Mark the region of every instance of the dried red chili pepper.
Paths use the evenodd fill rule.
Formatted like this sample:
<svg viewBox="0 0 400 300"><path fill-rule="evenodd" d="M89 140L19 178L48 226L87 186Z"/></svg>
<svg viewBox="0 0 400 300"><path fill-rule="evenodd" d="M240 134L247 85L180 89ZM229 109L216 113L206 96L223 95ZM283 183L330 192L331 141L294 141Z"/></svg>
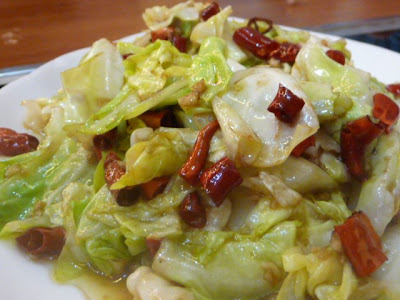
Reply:
<svg viewBox="0 0 400 300"><path fill-rule="evenodd" d="M185 53L187 52L187 38L183 37L183 36L176 33L173 36L171 41L172 43L180 52Z"/></svg>
<svg viewBox="0 0 400 300"><path fill-rule="evenodd" d="M393 93L396 98L400 97L400 83L396 83L398 84L391 84L386 86L386 88L389 92Z"/></svg>
<svg viewBox="0 0 400 300"><path fill-rule="evenodd" d="M154 257L158 251L161 245L162 240L160 239L150 238L146 238L146 245L150 253L151 257Z"/></svg>
<svg viewBox="0 0 400 300"><path fill-rule="evenodd" d="M400 110L398 105L391 99L384 94L378 93L373 96L373 113L372 111L373 116L381 121L385 126L386 133L390 132L392 126L396 123L399 118Z"/></svg>
<svg viewBox="0 0 400 300"><path fill-rule="evenodd" d="M294 63L298 53L300 51L301 47L300 45L286 42L284 42L280 44L278 49L271 54L271 56L279 60L279 61L288 63L292 64Z"/></svg>
<svg viewBox="0 0 400 300"><path fill-rule="evenodd" d="M24 133L18 133L8 128L0 128L0 155L10 156L14 156L34 151L38 148L39 142L37 138L31 135Z"/></svg>
<svg viewBox="0 0 400 300"><path fill-rule="evenodd" d="M350 174L358 180L363 182L366 178L363 161L366 147L370 143L376 138L382 134L384 130L384 126L380 124L374 124L368 116L364 117L349 123L342 129L341 134L341 142L340 140L341 154L342 158Z"/></svg>
<svg viewBox="0 0 400 300"><path fill-rule="evenodd" d="M240 174L235 165L227 156L217 162L208 169L203 172L200 178L202 188L203 188L213 201L218 208L221 205L227 196L234 188L238 186L242 183L243 179Z"/></svg>
<svg viewBox="0 0 400 300"><path fill-rule="evenodd" d="M364 171L363 160L365 150L357 140L355 136L351 133L349 129L343 128L341 132L340 147L341 145L341 156L350 174L354 177L360 181L366 180L366 176Z"/></svg>
<svg viewBox="0 0 400 300"><path fill-rule="evenodd" d="M264 34L272 30L273 26L273 21L269 19L265 18L258 17L254 17L250 19L249 20L247 26L248 27L253 28L262 34ZM259 29L257 22L263 22L267 24L268 24L268 28L266 30L262 31Z"/></svg>
<svg viewBox="0 0 400 300"><path fill-rule="evenodd" d="M118 157L116 153L112 152L108 153L106 157L104 162L105 178L106 182L108 186L109 187L119 180L125 173L125 168L122 163L121 159Z"/></svg>
<svg viewBox="0 0 400 300"><path fill-rule="evenodd" d="M356 212L341 225L335 227L335 231L339 237L345 253L349 259L358 276L363 277L368 276L380 267L387 259L387 258L382 249L382 245L379 237L372 225L367 215L361 212Z"/></svg>
<svg viewBox="0 0 400 300"><path fill-rule="evenodd" d="M125 173L125 168L122 163L120 159L115 153L111 152L106 157L104 162L105 176L105 180L109 188L122 177ZM139 187L135 186L136 187L128 187L121 189L113 190L109 190L115 199L119 206L131 206L136 202L140 195L141 191Z"/></svg>
<svg viewBox="0 0 400 300"><path fill-rule="evenodd" d="M199 176L206 163L212 137L219 128L218 121L214 121L209 124L202 129L199 133L197 138L193 149L191 154L189 158L179 172L179 175L192 185L196 185L199 179Z"/></svg>
<svg viewBox="0 0 400 300"><path fill-rule="evenodd" d="M203 10L200 14L202 20L205 21L206 21L211 17L215 15L220 12L220 8L218 3L214 1L210 4L204 9Z"/></svg>
<svg viewBox="0 0 400 300"><path fill-rule="evenodd" d="M338 50L335 50L331 49L327 51L326 50L326 55L332 59L333 60L342 65L345 65L345 57L344 53Z"/></svg>
<svg viewBox="0 0 400 300"><path fill-rule="evenodd" d="M170 177L166 176L164 177L154 178L148 182L141 184L141 187L143 191L145 197L149 200L153 199L155 197L163 192L168 183L170 179Z"/></svg>
<svg viewBox="0 0 400 300"><path fill-rule="evenodd" d="M315 145L316 139L314 134L303 141L299 144L292 150L291 154L296 157L300 157L308 148Z"/></svg>
<svg viewBox="0 0 400 300"><path fill-rule="evenodd" d="M159 39L162 40L167 40L171 42L180 52L184 52L184 54L187 50L187 39L177 32L175 28L171 26L170 27L162 28L151 32L151 38L152 42L154 42Z"/></svg>
<svg viewBox="0 0 400 300"><path fill-rule="evenodd" d="M243 27L236 30L233 36L233 40L241 47L249 51L256 56L263 59L267 60L272 57L277 59L282 62L294 63L297 55L301 48L301 45L285 42L281 44L265 36L257 30L250 27Z"/></svg>
<svg viewBox="0 0 400 300"><path fill-rule="evenodd" d="M17 244L28 253L38 258L50 258L57 257L61 252L65 242L65 232L64 228L60 227L51 228L35 227L37 228L32 228L27 231L22 235L16 238Z"/></svg>
<svg viewBox="0 0 400 300"><path fill-rule="evenodd" d="M377 124L373 123L369 116L366 116L351 122L347 123L346 127L347 127L352 134L357 138L357 141L363 145L367 145L371 143L374 139L378 137L383 133L384 127L382 124Z"/></svg>
<svg viewBox="0 0 400 300"><path fill-rule="evenodd" d="M176 127L176 121L172 111L168 110L164 110L162 111L148 111L139 116L139 117L146 125L147 126L152 128L155 129L162 127Z"/></svg>
<svg viewBox="0 0 400 300"><path fill-rule="evenodd" d="M263 59L269 59L273 53L279 49L279 43L266 37L255 29L248 27L243 27L236 30L233 36L233 41L241 47L249 51L256 56Z"/></svg>
<svg viewBox="0 0 400 300"><path fill-rule="evenodd" d="M95 148L96 149L94 149L99 159L101 159L101 151L104 151L111 150L117 140L117 128L115 128L103 134L93 136L93 144Z"/></svg>
<svg viewBox="0 0 400 300"><path fill-rule="evenodd" d="M287 88L280 84L279 83L279 88L277 94L272 102L269 106L267 110L275 114L276 118L281 121L287 123L293 123L303 107L305 103L304 100L294 94Z"/></svg>
<svg viewBox="0 0 400 300"><path fill-rule="evenodd" d="M206 224L206 213L205 209L202 204L200 198L196 192L192 192L184 198L179 207L179 214L182 220L187 224L192 227L197 228L203 228Z"/></svg>
<svg viewBox="0 0 400 300"><path fill-rule="evenodd" d="M175 29L174 28L170 26L171 27L167 27L156 30L155 31L151 31L151 41L154 42L159 39L162 40L167 40L171 41L174 34Z"/></svg>
<svg viewBox="0 0 400 300"><path fill-rule="evenodd" d="M141 194L141 190L139 186L136 186L132 187L126 187L122 189L118 190L110 190L113 195L118 205L121 206L125 207L134 205L138 200Z"/></svg>

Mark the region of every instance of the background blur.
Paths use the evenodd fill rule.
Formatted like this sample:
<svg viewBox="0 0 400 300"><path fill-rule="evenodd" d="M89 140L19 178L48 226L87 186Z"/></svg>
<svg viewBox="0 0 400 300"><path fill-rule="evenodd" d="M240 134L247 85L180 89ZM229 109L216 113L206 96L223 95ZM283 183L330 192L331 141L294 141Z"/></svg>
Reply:
<svg viewBox="0 0 400 300"><path fill-rule="evenodd" d="M102 37L114 40L139 31L145 28L141 16L145 8L157 5L164 5L171 6L181 1L175 0L98 0L94 1L84 0L0 0L0 84L2 76L17 66L23 66L22 70L33 68L64 53L80 48L90 46L92 42ZM351 37L395 50L400 52L400 0L338 0L332 1L316 0L219 0L220 6L232 5L236 16L247 18L257 16L269 18L280 24Z"/></svg>

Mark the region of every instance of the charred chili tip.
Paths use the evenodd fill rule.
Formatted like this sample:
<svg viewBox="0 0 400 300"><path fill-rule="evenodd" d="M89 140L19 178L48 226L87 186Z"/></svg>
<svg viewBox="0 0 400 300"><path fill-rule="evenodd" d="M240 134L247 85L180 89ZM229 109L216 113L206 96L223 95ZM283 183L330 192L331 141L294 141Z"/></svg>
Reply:
<svg viewBox="0 0 400 300"><path fill-rule="evenodd" d="M220 8L218 3L215 1L211 3L200 13L200 15L202 20L205 21L206 21L213 16L220 12Z"/></svg>
<svg viewBox="0 0 400 300"><path fill-rule="evenodd" d="M16 238L17 244L25 251L29 254L35 257L40 258L50 258L57 257L61 252L65 242L65 232L64 228L60 227L50 228L36 227L38 228L32 228L30 229L22 235Z"/></svg>
<svg viewBox="0 0 400 300"><path fill-rule="evenodd" d="M155 197L163 192L168 183L170 179L170 177L166 176L165 177L161 177L153 179L148 182L141 184L141 187L143 191L144 196L149 200L153 199Z"/></svg>
<svg viewBox="0 0 400 300"><path fill-rule="evenodd" d="M299 144L292 150L291 154L296 157L300 157L309 147L315 146L316 140L315 135L312 135L303 141Z"/></svg>
<svg viewBox="0 0 400 300"><path fill-rule="evenodd" d="M279 84L279 88L277 94L274 99L272 103L268 106L268 111L275 114L276 118L281 121L287 123L293 123L303 107L305 103L304 100L292 93L289 89L285 87L281 84Z"/></svg>
<svg viewBox="0 0 400 300"><path fill-rule="evenodd" d="M141 195L141 190L139 186L134 186L136 187L126 187L122 189L118 190L111 190L111 194L114 196L116 203L120 206L126 207L131 206L138 202L139 199Z"/></svg>
<svg viewBox="0 0 400 300"><path fill-rule="evenodd" d="M219 124L217 120L209 124L202 129L199 133L195 143L194 147L190 156L179 172L179 175L186 180L189 184L196 185L198 182L200 173L204 167L206 162L209 150L212 137L219 128Z"/></svg>
<svg viewBox="0 0 400 300"><path fill-rule="evenodd" d="M333 60L342 65L345 65L345 57L344 53L338 50L335 50L331 49L327 51L326 50L326 55L332 59Z"/></svg>
<svg viewBox="0 0 400 300"><path fill-rule="evenodd" d="M194 228L203 228L206 224L206 213L205 209L202 204L200 198L196 192L192 192L184 198L179 207L179 214L181 218L185 223Z"/></svg>
<svg viewBox="0 0 400 300"><path fill-rule="evenodd" d="M122 55L123 60L127 59L129 56L133 55L133 53L127 53Z"/></svg>
<svg viewBox="0 0 400 300"><path fill-rule="evenodd" d="M238 186L242 183L243 179L235 165L227 156L217 162L208 169L203 172L200 179L202 188L208 194L218 208L221 205L227 196L234 188Z"/></svg>
<svg viewBox="0 0 400 300"><path fill-rule="evenodd" d="M253 28L262 34L264 34L272 30L273 26L273 21L269 19L260 17L254 17L250 19L249 20L247 26ZM264 23L266 23L268 26L266 30L262 31L260 29L258 25L259 22Z"/></svg>
<svg viewBox="0 0 400 300"><path fill-rule="evenodd" d="M37 138L31 135L24 133L18 133L11 129L7 128L0 128L0 155L9 156L14 156L30 152L35 151L39 145L39 142Z"/></svg>
<svg viewBox="0 0 400 300"><path fill-rule="evenodd" d="M367 215L362 212L356 212L341 225L335 227L335 231L339 237L344 251L349 260L359 277L364 277L368 276L380 267L387 259L387 257L383 251L381 241Z"/></svg>
<svg viewBox="0 0 400 300"><path fill-rule="evenodd" d="M383 94L379 93L373 96L373 111L372 113L374 117L380 120L380 122L384 124L386 133L390 132L392 126L398 121L400 112L399 106L391 99L387 96Z"/></svg>

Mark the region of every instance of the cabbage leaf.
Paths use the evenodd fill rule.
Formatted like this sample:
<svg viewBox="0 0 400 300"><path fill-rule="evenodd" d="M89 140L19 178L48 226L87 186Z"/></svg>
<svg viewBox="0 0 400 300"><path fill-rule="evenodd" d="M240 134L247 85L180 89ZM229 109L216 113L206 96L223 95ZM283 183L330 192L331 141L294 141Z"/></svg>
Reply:
<svg viewBox="0 0 400 300"><path fill-rule="evenodd" d="M293 149L301 142L316 132L319 127L318 119L307 97L299 84L293 77L279 69L274 69L264 66L258 66L246 70L235 72L234 77L228 90L221 98L224 104L216 97L213 101L213 108L221 127L225 139L227 143L230 156L239 162L258 167L269 167L281 164L287 159ZM294 124L289 124L279 121L274 114L267 110L268 106L274 100L280 83L306 102L299 114L299 117ZM248 148L249 145L256 145L252 148ZM229 119L235 120L230 123Z"/></svg>

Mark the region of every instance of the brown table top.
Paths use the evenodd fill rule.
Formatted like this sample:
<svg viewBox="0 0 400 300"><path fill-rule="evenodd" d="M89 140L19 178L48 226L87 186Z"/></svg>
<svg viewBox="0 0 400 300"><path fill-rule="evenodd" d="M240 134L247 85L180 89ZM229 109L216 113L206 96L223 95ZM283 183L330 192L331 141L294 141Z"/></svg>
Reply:
<svg viewBox="0 0 400 300"><path fill-rule="evenodd" d="M113 40L135 33L145 28L141 15L146 7L157 5L165 5L170 6L181 1L178 0L148 0L144 1L132 0L98 0L94 1L84 0L42 0L38 1L24 0L1 0L0 5L0 68L37 63L42 63L72 50L88 46L97 39L104 37ZM387 17L400 15L400 0L394 0L284 0L219 0L220 6L233 5L234 15L242 17L264 16L273 20L277 23L298 27L309 27L332 23Z"/></svg>

